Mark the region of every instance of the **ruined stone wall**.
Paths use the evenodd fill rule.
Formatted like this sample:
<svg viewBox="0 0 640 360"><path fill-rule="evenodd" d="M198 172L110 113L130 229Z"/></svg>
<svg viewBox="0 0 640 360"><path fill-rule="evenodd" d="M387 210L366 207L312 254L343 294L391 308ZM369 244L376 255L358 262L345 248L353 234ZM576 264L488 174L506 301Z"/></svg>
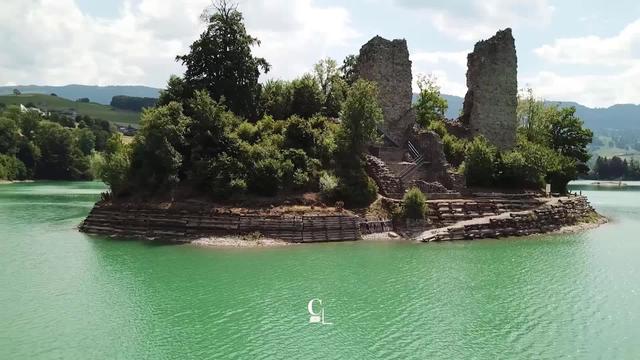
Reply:
<svg viewBox="0 0 640 360"><path fill-rule="evenodd" d="M377 83L379 92L378 99L384 113L384 122L382 129L397 145L403 146L409 131L415 122L415 113L411 111L412 99L412 81L411 64L406 40L389 40L376 36L360 48L357 70L359 77Z"/></svg>
<svg viewBox="0 0 640 360"><path fill-rule="evenodd" d="M483 135L500 149L508 149L513 147L515 143L517 123L516 113L517 101L517 60L515 42L510 28L497 33L494 37L477 43L473 52L468 55L467 85L468 89L464 102L462 121L469 126L472 135Z"/></svg>

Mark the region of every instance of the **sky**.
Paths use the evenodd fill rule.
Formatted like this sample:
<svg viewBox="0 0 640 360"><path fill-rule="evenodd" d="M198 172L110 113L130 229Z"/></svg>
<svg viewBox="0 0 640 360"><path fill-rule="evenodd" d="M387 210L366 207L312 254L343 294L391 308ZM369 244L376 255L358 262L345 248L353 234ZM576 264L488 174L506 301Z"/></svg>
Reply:
<svg viewBox="0 0 640 360"><path fill-rule="evenodd" d="M631 0L447 0L239 0L239 9L244 14L248 32L261 40L261 46L254 49L254 54L265 57L273 68L262 80L273 78L292 79L310 70L319 59L331 57L341 62L346 55L358 53L360 47L374 36L407 39L412 60L414 79L420 74L435 74L443 93L462 96L466 93L466 55L477 41L490 37L505 26L513 29L518 55L518 84L520 88L531 87L538 97L549 100L574 101L593 107L606 107L618 103L640 103L640 2ZM163 88L171 74L180 74L185 70L175 60L176 55L185 53L205 27L199 16L212 0L2 0L0 13L0 85L58 85L75 84L98 85L144 85Z"/></svg>

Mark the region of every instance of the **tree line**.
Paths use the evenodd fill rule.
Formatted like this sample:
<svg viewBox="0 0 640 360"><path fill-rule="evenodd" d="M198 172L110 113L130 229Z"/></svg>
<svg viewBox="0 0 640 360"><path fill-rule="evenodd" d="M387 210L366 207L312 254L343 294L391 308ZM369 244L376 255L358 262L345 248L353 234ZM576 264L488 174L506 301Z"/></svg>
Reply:
<svg viewBox="0 0 640 360"><path fill-rule="evenodd" d="M636 181L640 180L640 162L633 159L629 161L625 159L615 156L611 158L603 157L599 156L596 160L595 164L590 175L591 178L602 180L625 180Z"/></svg>
<svg viewBox="0 0 640 360"><path fill-rule="evenodd" d="M11 180L41 179L52 180L92 180L91 162L96 153L105 150L109 139L115 131L108 121L96 120L87 116L80 116L74 119L55 114L45 116L33 111L21 112L18 107L12 106L1 109L0 114L0 179Z"/></svg>

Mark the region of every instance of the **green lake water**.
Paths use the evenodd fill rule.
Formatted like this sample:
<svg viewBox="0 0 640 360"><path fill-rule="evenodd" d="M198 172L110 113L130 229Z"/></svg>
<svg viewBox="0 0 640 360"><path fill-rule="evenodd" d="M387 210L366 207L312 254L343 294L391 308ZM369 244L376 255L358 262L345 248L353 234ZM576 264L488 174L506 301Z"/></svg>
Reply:
<svg viewBox="0 0 640 360"><path fill-rule="evenodd" d="M62 183L0 184L0 359L199 359L203 358L364 359L382 358L451 359L532 359L536 358L617 359L640 359L640 190L598 190L582 186L595 207L613 221L608 225L580 234L437 244L384 243L341 243L254 249L207 249L188 246L164 246L135 241L118 241L79 233L76 228L104 188L100 183ZM323 300L326 325L309 323L308 302L314 298Z"/></svg>

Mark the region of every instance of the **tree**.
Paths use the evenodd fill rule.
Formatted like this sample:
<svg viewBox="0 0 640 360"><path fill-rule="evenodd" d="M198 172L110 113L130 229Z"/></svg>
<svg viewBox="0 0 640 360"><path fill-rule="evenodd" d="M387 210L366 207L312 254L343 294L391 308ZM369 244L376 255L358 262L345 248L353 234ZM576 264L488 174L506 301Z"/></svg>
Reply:
<svg viewBox="0 0 640 360"><path fill-rule="evenodd" d="M36 168L35 177L39 179L60 180L82 180L90 178L88 160L75 145L71 130L63 127L59 124L47 121L41 121L36 132L35 141L40 150L40 156L37 161L35 168Z"/></svg>
<svg viewBox="0 0 640 360"><path fill-rule="evenodd" d="M260 99L260 106L261 114L271 116L275 119L282 120L289 118L292 114L293 88L291 83L283 80L268 80L262 88Z"/></svg>
<svg viewBox="0 0 640 360"><path fill-rule="evenodd" d="M335 118L339 116L341 110L342 104L346 98L347 91L349 86L341 77L335 76L332 80L329 92L328 93L325 98L324 109L324 115L330 117Z"/></svg>
<svg viewBox="0 0 640 360"><path fill-rule="evenodd" d="M317 64L314 65L314 76L321 89L323 101L323 114L330 117L338 117L339 115L341 105L345 98L348 86L344 79L341 76L340 71L335 60L331 58L321 59Z"/></svg>
<svg viewBox="0 0 640 360"><path fill-rule="evenodd" d="M428 127L430 123L443 119L448 107L447 101L441 95L439 86L436 83L435 77L431 76L419 76L418 80L418 84L420 91L416 105L415 105L418 124L424 128Z"/></svg>
<svg viewBox="0 0 640 360"><path fill-rule="evenodd" d="M157 103L157 106L163 106L167 105L172 102L184 103L183 104L184 107L186 99L192 99L193 91L185 81L183 78L175 75L171 75L167 83L167 88L160 91L160 96Z"/></svg>
<svg viewBox="0 0 640 360"><path fill-rule="evenodd" d="M378 140L377 130L383 119L382 110L377 101L377 87L374 83L363 80L357 80L349 91L341 112L341 125L338 131L337 173L340 178L339 185L336 191L338 198L342 199L347 206L356 207L366 206L375 200L377 193L377 187L371 178L365 172L363 162L363 156L369 144Z"/></svg>
<svg viewBox="0 0 640 360"><path fill-rule="evenodd" d="M344 151L357 157L361 157L364 153L368 144L377 140L378 136L377 132L378 126L383 122L383 114L380 106L377 101L378 90L376 84L362 79L354 83L348 93L342 109L341 116L342 123L339 135L340 145Z"/></svg>
<svg viewBox="0 0 640 360"><path fill-rule="evenodd" d="M292 113L300 116L304 118L309 118L322 111L324 99L320 85L314 76L310 74L304 74L301 78L293 80L292 85L293 90L292 101Z"/></svg>
<svg viewBox="0 0 640 360"><path fill-rule="evenodd" d="M205 11L202 18L207 20L207 28L195 42L190 46L190 53L175 58L187 67L184 78L186 85L194 90L203 89L207 90L212 98L217 101L224 101L230 110L239 115L250 118L257 118L257 106L260 94L260 86L258 82L261 71L268 72L270 67L266 60L252 55L251 46L260 46L260 41L248 34L243 22L243 16L236 5L229 4L226 0L218 0L209 11Z"/></svg>
<svg viewBox="0 0 640 360"><path fill-rule="evenodd" d="M576 109L574 107L557 110L549 120L549 124L551 139L551 147L560 154L584 163L588 161L590 157L587 146L592 142L593 134L591 130L584 128L584 123L575 115Z"/></svg>
<svg viewBox="0 0 640 360"><path fill-rule="evenodd" d="M96 175L105 183L110 187L111 193L116 196L122 193L127 187L128 179L131 163L131 159L130 148L124 142L121 134L116 133L111 136L107 142L106 149L103 162L98 167Z"/></svg>
<svg viewBox="0 0 640 360"><path fill-rule="evenodd" d="M136 97L120 95L121 96L113 96L109 106L120 109L138 112L142 111L143 108L148 108L153 107L158 103L158 99L154 98L144 97Z"/></svg>
<svg viewBox="0 0 640 360"><path fill-rule="evenodd" d="M84 103L89 103L90 101L90 99L85 97L84 98L80 98L76 100L77 102Z"/></svg>
<svg viewBox="0 0 640 360"><path fill-rule="evenodd" d="M235 156L237 152L237 142L229 136L231 123L235 120L233 114L229 113L224 107L218 104L204 91L197 91L191 101L192 115L192 121L188 130L187 141L190 151L190 161L192 165L191 176L195 182L218 197L228 192L232 181L238 176L238 170L232 167L234 163L230 156Z"/></svg>
<svg viewBox="0 0 640 360"><path fill-rule="evenodd" d="M15 155L18 149L18 145L20 138L20 134L18 124L12 119L5 117L0 117L0 153L4 154Z"/></svg>
<svg viewBox="0 0 640 360"><path fill-rule="evenodd" d="M314 132L309 121L294 115L294 116L290 118L285 129L284 136L284 147L289 148L301 149L312 156L314 152L315 140Z"/></svg>
<svg viewBox="0 0 640 360"><path fill-rule="evenodd" d="M343 61L342 67L341 65L340 70L341 74L342 72L342 77L349 86L355 83L358 77L357 69L358 56L353 54L347 56Z"/></svg>
<svg viewBox="0 0 640 360"><path fill-rule="evenodd" d="M21 91L17 89L13 89L13 94L17 96L20 95L21 95Z"/></svg>
<svg viewBox="0 0 640 360"><path fill-rule="evenodd" d="M185 148L185 135L190 122L189 118L184 115L180 104L173 102L165 106L145 110L142 115L140 123L141 127L135 138L133 147L132 174L134 182L141 187L151 187L152 190L166 187L179 182L179 172L184 159L179 150Z"/></svg>
<svg viewBox="0 0 640 360"><path fill-rule="evenodd" d="M333 59L328 57L321 60L314 65L314 69L313 74L316 80L320 86L322 92L325 96L329 93L334 76L335 77L339 76L339 71L337 66L337 62Z"/></svg>
<svg viewBox="0 0 640 360"><path fill-rule="evenodd" d="M90 155L95 148L96 137L91 130L85 128L85 129L76 129L77 137L77 143L79 148L84 155Z"/></svg>
<svg viewBox="0 0 640 360"><path fill-rule="evenodd" d="M495 165L496 157L496 148L490 144L483 136L478 136L471 141L468 145L466 155L464 167L464 172L467 185L474 186L492 186L494 183Z"/></svg>

